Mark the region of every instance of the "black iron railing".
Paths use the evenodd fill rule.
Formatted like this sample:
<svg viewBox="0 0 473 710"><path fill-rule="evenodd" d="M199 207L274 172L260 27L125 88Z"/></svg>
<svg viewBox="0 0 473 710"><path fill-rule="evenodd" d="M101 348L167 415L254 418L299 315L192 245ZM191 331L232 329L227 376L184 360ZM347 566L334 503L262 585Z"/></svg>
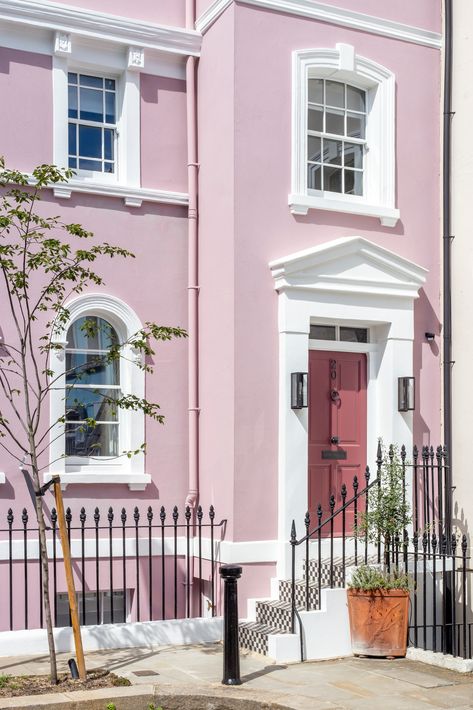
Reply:
<svg viewBox="0 0 473 710"><path fill-rule="evenodd" d="M365 470L363 488L357 476L353 478L349 491L346 483L342 484L338 494L338 506L333 492L328 501L328 514L324 514L323 504L319 503L315 514L307 512L304 519L305 534L298 539L294 520L291 529L291 588L292 630L294 634L297 618L301 632L301 658L303 657L302 624L299 612L320 609L322 588L345 587L347 568L367 563L382 564L408 572L412 581L409 644L427 650L438 651L468 658L472 658L472 639L473 613L471 607L471 573L466 534L459 537L449 522L449 502L450 498L448 457L444 447L422 447L420 455L417 446L412 450L412 462L408 461L406 448L402 446L399 453L402 479L403 503L412 492L412 500L408 500L412 514L412 524L392 540L388 549L384 549L379 538L377 544L369 544L368 535L358 532L359 513L369 511L370 493L374 486L381 486L383 459L381 447L377 446L377 475L371 480L369 468ZM304 549L302 561L303 572L297 580L297 548ZM391 446L386 454L392 461L396 453ZM338 554L333 553L336 546Z"/></svg>
<svg viewBox="0 0 473 710"><path fill-rule="evenodd" d="M75 517L69 507L65 517L82 624L104 624L104 594L107 602L107 621L111 623L197 617L207 611L214 617L217 609L216 571L219 565L217 544L224 537L226 521L216 522L213 505L206 515L200 505L194 512L187 506L182 515L176 505L168 512L163 505L157 514L150 505L143 514L137 506L130 512L122 507L117 515L111 506L103 513L97 506L90 515L83 507ZM9 509L5 527L0 529L0 565L5 583L0 588L0 629L5 630L37 628L44 625L42 597L42 567L39 555L39 538L35 512L29 513L25 507L18 517ZM57 515L53 507L47 529L51 597L54 625L58 625L59 603L65 588ZM203 609L204 597L208 600L208 609ZM120 608L116 608L117 595L121 598Z"/></svg>

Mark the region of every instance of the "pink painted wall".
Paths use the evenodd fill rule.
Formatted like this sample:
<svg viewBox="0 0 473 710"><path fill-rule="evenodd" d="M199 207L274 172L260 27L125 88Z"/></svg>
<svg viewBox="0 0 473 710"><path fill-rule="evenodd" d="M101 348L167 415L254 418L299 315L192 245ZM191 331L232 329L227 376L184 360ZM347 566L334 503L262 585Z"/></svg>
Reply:
<svg viewBox="0 0 473 710"><path fill-rule="evenodd" d="M435 32L441 32L441 4L440 0L405 0L394 0L382 3L378 0L322 0L325 4L348 9L348 10L368 14L376 17L380 17Z"/></svg>
<svg viewBox="0 0 473 710"><path fill-rule="evenodd" d="M142 185L146 187L183 192L187 192L186 106L185 81L170 78L141 74L141 173Z"/></svg>
<svg viewBox="0 0 473 710"><path fill-rule="evenodd" d="M142 0L139 2L133 3L128 0L61 0L61 4L95 11L108 13L114 15L126 17L138 20L144 20L158 24L185 27L185 0Z"/></svg>
<svg viewBox="0 0 473 710"><path fill-rule="evenodd" d="M201 499L218 503L220 512L229 519L229 537L236 521L233 497L235 457L235 356L234 315L236 306L234 298L234 235L235 205L233 162L234 158L234 107L233 103L234 83L233 26L234 8L229 8L205 39L199 67L199 95L198 114L199 134L200 244L199 261L200 401L200 477Z"/></svg>
<svg viewBox="0 0 473 710"><path fill-rule="evenodd" d="M51 77L52 61L51 57L22 51L2 48L0 52L0 94L3 98L0 116L0 154L5 156L6 161L20 170L30 170L31 166L52 161L52 84Z"/></svg>
<svg viewBox="0 0 473 710"><path fill-rule="evenodd" d="M234 472L221 458L202 453L202 475L214 482L224 475L233 492L233 535L236 540L267 539L276 536L278 451L278 346L277 301L268 261L342 236L361 235L430 269L428 281L415 308L416 340L422 344L425 330L439 330L439 140L440 55L437 50L293 16L239 5L228 11L205 35L200 73L200 84L213 90L200 94L203 107L212 96L212 128L208 125L207 114L201 108L201 204L202 276L201 319L209 329L217 323L219 337L209 340L203 324L202 345L202 448L227 436L233 423ZM294 49L335 46L338 41L353 44L359 53L390 68L397 76L397 202L402 218L395 229L383 228L378 219L312 211L305 217L293 217L287 205L291 171L291 54ZM414 437L418 441L439 441L440 363L436 350L416 344L415 371L420 387L420 404L416 413ZM226 382L233 364L234 401L222 395L219 399L219 417L206 411L213 389ZM217 64L226 66L232 55L234 40L235 78L209 75ZM432 13L423 2L425 17L416 9L411 23L429 24ZM211 280L213 299L204 295ZM234 123L226 115L233 105ZM423 155L423 160L412 161L412 154ZM410 20L406 5L403 20ZM235 199L227 206L232 189ZM229 337L234 331L232 352ZM234 228L233 250L230 240Z"/></svg>

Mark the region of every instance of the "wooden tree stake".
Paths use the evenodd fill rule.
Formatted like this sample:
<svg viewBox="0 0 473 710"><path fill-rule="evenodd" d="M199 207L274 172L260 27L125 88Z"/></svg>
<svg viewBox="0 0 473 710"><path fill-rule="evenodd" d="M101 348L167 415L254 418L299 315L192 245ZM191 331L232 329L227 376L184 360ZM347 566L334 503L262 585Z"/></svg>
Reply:
<svg viewBox="0 0 473 710"><path fill-rule="evenodd" d="M77 606L77 601L74 583L72 568L69 542L67 533L62 492L59 477L53 477L54 485L54 492L56 503L59 531L63 555L68 594L71 619L73 631L76 654L79 676L81 680L86 680L86 671L79 620Z"/></svg>

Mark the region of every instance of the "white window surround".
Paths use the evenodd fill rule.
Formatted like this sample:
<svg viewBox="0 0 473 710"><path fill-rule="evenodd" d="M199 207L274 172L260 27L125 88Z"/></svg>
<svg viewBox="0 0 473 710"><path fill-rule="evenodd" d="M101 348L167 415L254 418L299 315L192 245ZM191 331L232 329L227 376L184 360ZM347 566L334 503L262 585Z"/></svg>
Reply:
<svg viewBox="0 0 473 710"><path fill-rule="evenodd" d="M109 186L123 186L129 188L139 188L141 179L140 154L140 76L138 72L128 69L121 73L108 71L106 66L91 66L74 60L73 52L62 52L53 56L53 162L60 167L68 167L68 72L73 71L114 78L117 83L117 144L116 167L114 174L101 173L77 170L74 179L75 183ZM59 186L57 197L66 197L63 186Z"/></svg>
<svg viewBox="0 0 473 710"><path fill-rule="evenodd" d="M292 130L291 155L292 159L291 190L288 200L292 214L306 215L309 209L328 210L379 218L383 226L394 227L401 215L395 205L395 77L392 72L378 64L356 54L353 46L346 44L337 44L335 49L306 49L293 51ZM365 156L366 168L363 196L358 196L311 190L309 195L306 185L307 161L307 90L309 77L330 79L350 84L366 91L367 99L367 115L366 138L368 149Z"/></svg>
<svg viewBox="0 0 473 710"><path fill-rule="evenodd" d="M59 379L55 385L56 389L50 396L50 424L52 428L50 436L50 469L44 477L45 482L54 474L60 475L62 487L75 483L101 484L106 483L115 484L119 483L128 484L130 490L143 490L151 481L151 476L145 472L145 454L138 454L129 458L123 456L118 459L102 461L98 458L88 465L72 465L64 456L65 444L64 425L56 422L64 415L65 361L65 349L58 349L51 352L50 367ZM106 319L115 329L121 342L125 341L142 327L140 320L132 309L118 298L101 293L78 296L67 304L70 315L70 319L61 332L55 335L54 342L61 344L65 348L67 331L71 323L81 316L96 316ZM142 355L134 353L130 346L125 346L124 358L120 361L120 373L121 389L123 394L134 394L138 397L145 397L145 373L137 366ZM139 412L120 411L120 450L136 450L145 442L144 415Z"/></svg>
<svg viewBox="0 0 473 710"><path fill-rule="evenodd" d="M380 435L386 442L412 445L412 412L400 413L397 409L397 377L413 375L414 302L426 278L427 270L361 237L346 237L270 262L270 266L278 293L279 329L279 394L278 577L285 578L290 572L290 547L287 543L292 520L303 520L308 504L308 409L291 410L290 372L308 372L309 350L313 348L343 352L364 352L367 356L368 378L367 464L375 463L377 439ZM369 328L371 343L309 341L310 322L325 322Z"/></svg>

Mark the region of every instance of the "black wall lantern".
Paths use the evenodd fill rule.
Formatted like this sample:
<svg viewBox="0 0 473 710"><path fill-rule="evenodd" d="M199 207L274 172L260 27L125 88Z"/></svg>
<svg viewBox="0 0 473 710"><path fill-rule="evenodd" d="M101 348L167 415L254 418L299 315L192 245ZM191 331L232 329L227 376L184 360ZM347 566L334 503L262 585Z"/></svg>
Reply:
<svg viewBox="0 0 473 710"><path fill-rule="evenodd" d="M415 377L398 377L398 411L402 412L413 411L415 408Z"/></svg>
<svg viewBox="0 0 473 710"><path fill-rule="evenodd" d="M308 406L308 373L300 372L291 373L291 409L300 409Z"/></svg>

